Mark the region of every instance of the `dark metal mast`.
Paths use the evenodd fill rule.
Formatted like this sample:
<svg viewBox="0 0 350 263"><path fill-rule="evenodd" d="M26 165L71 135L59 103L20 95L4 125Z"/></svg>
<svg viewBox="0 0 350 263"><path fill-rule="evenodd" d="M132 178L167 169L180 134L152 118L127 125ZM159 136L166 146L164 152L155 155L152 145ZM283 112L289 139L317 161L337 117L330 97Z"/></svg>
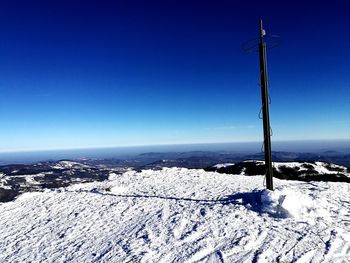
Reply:
<svg viewBox="0 0 350 263"><path fill-rule="evenodd" d="M271 141L269 113L269 105L268 82L267 74L266 55L266 43L264 39L266 34L263 28L262 19L260 21L260 39L259 48L260 70L261 89L262 101L263 126L264 134L264 150L265 156L266 178L266 188L273 191L273 179L272 160L271 145Z"/></svg>

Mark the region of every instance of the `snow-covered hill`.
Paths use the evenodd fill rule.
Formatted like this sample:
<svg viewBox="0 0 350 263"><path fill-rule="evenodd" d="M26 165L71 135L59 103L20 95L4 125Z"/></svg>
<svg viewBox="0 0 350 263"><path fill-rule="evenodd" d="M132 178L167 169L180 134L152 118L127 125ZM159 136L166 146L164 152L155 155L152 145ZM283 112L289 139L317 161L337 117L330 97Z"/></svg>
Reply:
<svg viewBox="0 0 350 263"><path fill-rule="evenodd" d="M204 262L350 262L350 183L288 181L275 179L276 190L272 192L263 190L263 177L222 174L181 168L166 168L158 171L146 170L141 172L129 171L120 175L111 173L107 181L78 184L63 188L48 190L38 193L25 193L14 201L0 204L0 262Z"/></svg>
<svg viewBox="0 0 350 263"><path fill-rule="evenodd" d="M0 166L0 202L5 202L13 200L17 196L25 192L40 191L47 189L62 187L65 187L71 184L107 180L109 171L111 171L120 173L128 169L120 168L107 168L98 166L88 165L79 162L75 162L67 160L61 160L63 161L51 162L42 162L34 164L30 164L26 165L22 164L8 165Z"/></svg>
<svg viewBox="0 0 350 263"><path fill-rule="evenodd" d="M307 181L322 181L345 182L350 183L350 169L344 166L325 162L315 161L295 161L291 162L273 162L273 176L280 179ZM239 174L248 176L265 174L266 169L264 161L250 160L240 162L238 163L229 163L219 164L206 168L207 171L215 171L220 173L233 174Z"/></svg>

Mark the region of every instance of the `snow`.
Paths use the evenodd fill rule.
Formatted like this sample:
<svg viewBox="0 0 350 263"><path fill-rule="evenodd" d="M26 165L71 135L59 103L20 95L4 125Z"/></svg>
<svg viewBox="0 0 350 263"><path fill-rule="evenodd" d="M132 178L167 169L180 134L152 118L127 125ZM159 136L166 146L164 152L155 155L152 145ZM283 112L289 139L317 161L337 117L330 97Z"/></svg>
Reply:
<svg viewBox="0 0 350 263"><path fill-rule="evenodd" d="M23 178L25 179L27 184L39 184L39 182L38 182L33 178L36 177L32 175L28 175Z"/></svg>
<svg viewBox="0 0 350 263"><path fill-rule="evenodd" d="M304 220L311 224L316 223L315 219L319 219L319 217L323 217L325 220L329 218L328 212L322 208L317 205L308 195L286 188L281 189L283 190L278 190L278 189L274 191L264 190L261 195L261 200L262 206L261 210L272 215L283 217L292 217L299 220Z"/></svg>
<svg viewBox="0 0 350 263"><path fill-rule="evenodd" d="M212 167L214 167L218 169L223 168L224 168L235 165L234 163L224 163L222 164L217 164Z"/></svg>
<svg viewBox="0 0 350 263"><path fill-rule="evenodd" d="M7 180L6 176L2 173L0 173L0 187L4 189L11 189L11 187L6 185L7 184Z"/></svg>
<svg viewBox="0 0 350 263"><path fill-rule="evenodd" d="M277 169L278 169L283 166L284 167L289 167L291 168L298 167L300 171L304 171L308 170L308 168L303 166L303 164L307 164L309 166L313 167L313 171L314 170L319 174L337 174L340 172L338 171L333 171L327 168L327 166L328 166L332 168L337 168L342 171L344 174L349 176L349 174L343 171L347 171L346 170L346 167L339 165L322 162L319 161L314 163L306 162L307 163L298 162L273 162L273 166Z"/></svg>
<svg viewBox="0 0 350 263"><path fill-rule="evenodd" d="M52 166L52 168L57 169L63 169L77 167L88 167L88 166L77 162L69 161L59 161L56 165Z"/></svg>
<svg viewBox="0 0 350 263"><path fill-rule="evenodd" d="M281 172L281 168L286 168L284 167L296 169L297 168L299 172L314 170L316 174L333 174L335 175L340 173L348 177L350 177L350 173L348 172L347 171L347 167L340 165L329 163L318 161L314 162L305 162L297 161L299 162L294 162L290 161L292 162L272 162L273 167L278 171ZM246 160L242 162L254 162L254 163L263 165L265 161L250 160Z"/></svg>
<svg viewBox="0 0 350 263"><path fill-rule="evenodd" d="M73 185L69 187L37 193L25 193L14 201L0 204L0 262L200 262L350 262L350 183L312 182L274 180L276 191L263 190L263 176L250 176L232 175L181 168L165 168L159 171L145 170L140 172L128 171L120 175L111 173L107 181Z"/></svg>

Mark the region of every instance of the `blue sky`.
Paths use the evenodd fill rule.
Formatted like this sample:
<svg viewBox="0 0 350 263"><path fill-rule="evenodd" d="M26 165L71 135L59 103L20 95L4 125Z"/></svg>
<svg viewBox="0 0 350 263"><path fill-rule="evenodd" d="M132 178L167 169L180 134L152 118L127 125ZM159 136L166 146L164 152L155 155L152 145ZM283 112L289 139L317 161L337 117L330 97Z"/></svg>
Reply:
<svg viewBox="0 0 350 263"><path fill-rule="evenodd" d="M258 116L261 102L260 96L258 58L256 53L248 54L241 51L241 44L258 35L259 17L263 18L267 33L281 35L283 44L268 52L268 64L271 99L271 123L274 133L273 140L340 139L350 139L349 103L350 93L350 21L346 1L339 1L306 3L295 1L264 2L264 6L258 1L30 1L12 1L1 1L0 13L0 151L161 144L259 141L262 137L262 126Z"/></svg>

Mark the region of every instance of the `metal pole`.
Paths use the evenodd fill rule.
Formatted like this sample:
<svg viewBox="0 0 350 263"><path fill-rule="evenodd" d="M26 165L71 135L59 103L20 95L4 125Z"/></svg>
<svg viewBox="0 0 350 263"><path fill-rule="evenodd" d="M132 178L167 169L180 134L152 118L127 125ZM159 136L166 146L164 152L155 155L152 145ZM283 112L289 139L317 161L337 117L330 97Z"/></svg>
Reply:
<svg viewBox="0 0 350 263"><path fill-rule="evenodd" d="M269 103L268 84L267 77L266 54L266 42L264 41L265 33L262 23L262 18L260 21L260 38L259 49L260 71L261 88L262 102L263 124L264 136L264 150L265 156L266 178L266 188L273 191L273 175L272 164L271 141L270 127L269 112Z"/></svg>

